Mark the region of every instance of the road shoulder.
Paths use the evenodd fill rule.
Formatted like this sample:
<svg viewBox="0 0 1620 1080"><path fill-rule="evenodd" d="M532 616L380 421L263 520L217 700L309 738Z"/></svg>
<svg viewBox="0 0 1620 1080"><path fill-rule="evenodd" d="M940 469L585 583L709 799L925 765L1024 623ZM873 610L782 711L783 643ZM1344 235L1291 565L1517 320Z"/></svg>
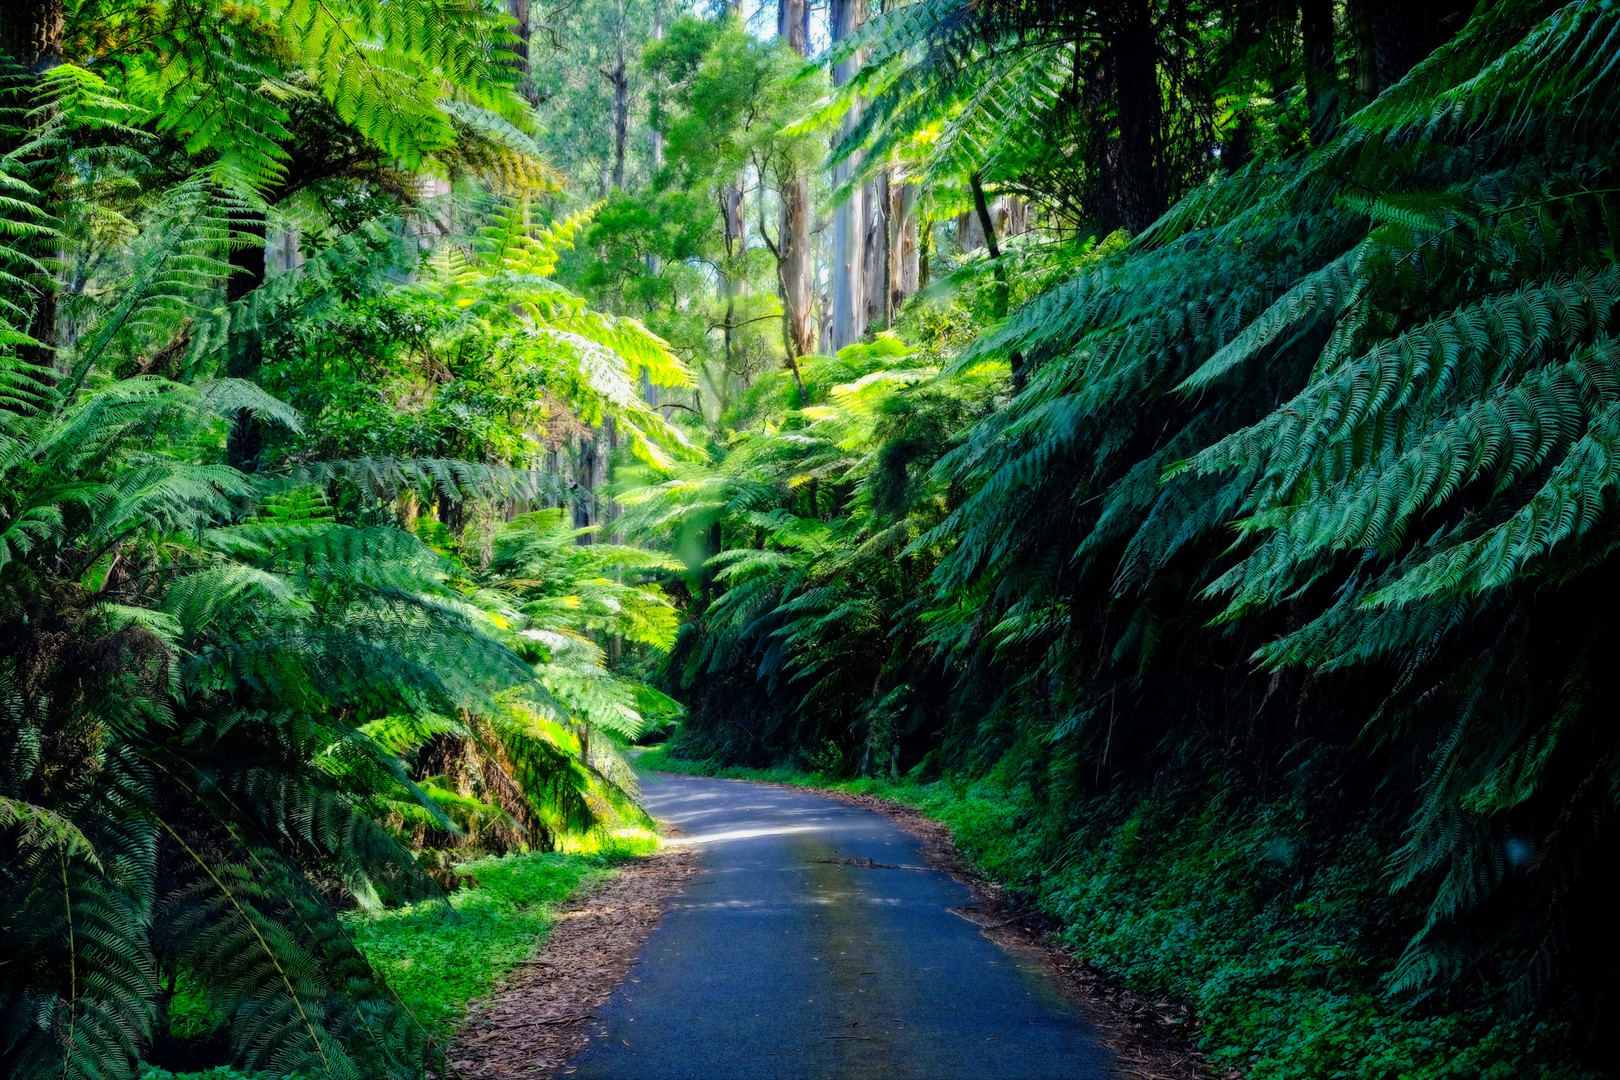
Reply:
<svg viewBox="0 0 1620 1080"><path fill-rule="evenodd" d="M1043 914L1017 903L1002 887L977 872L959 852L948 827L915 809L880 797L798 785L778 785L760 781L747 781L811 792L884 815L919 841L927 860L970 890L974 902L954 912L978 926L982 934L1005 950L1040 960L1062 991L1097 1029L1101 1043L1116 1056L1120 1074L1159 1080L1239 1080L1239 1073L1216 1074L1196 1047L1196 1031L1188 1008L1165 1002L1153 1002L1119 985L1073 955L1055 936L1056 925Z"/></svg>
<svg viewBox="0 0 1620 1080"><path fill-rule="evenodd" d="M645 941L660 922L671 898L681 891L694 866L691 850L668 846L653 855L627 860L611 879L564 904L544 945L503 980L492 995L473 1006L449 1049L448 1059L458 1074L468 1080L549 1080L588 1044L594 1011L608 1000L633 967Z"/></svg>

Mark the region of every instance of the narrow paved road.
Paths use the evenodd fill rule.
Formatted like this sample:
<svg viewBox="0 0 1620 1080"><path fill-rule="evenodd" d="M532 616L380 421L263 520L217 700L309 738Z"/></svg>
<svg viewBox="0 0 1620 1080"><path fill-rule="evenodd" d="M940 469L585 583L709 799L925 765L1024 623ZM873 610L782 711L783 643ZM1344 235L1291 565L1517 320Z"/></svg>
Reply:
<svg viewBox="0 0 1620 1080"><path fill-rule="evenodd" d="M601 1010L591 1044L573 1063L572 1076L586 1080L859 1080L872 1077L929 1080L1111 1080L1108 1057L1089 1026L1060 995L1038 963L1005 953L950 908L972 904L969 890L927 865L916 841L878 814L809 793L713 779L655 776L644 779L645 802L657 817L682 829L701 867L648 942L630 978Z"/></svg>

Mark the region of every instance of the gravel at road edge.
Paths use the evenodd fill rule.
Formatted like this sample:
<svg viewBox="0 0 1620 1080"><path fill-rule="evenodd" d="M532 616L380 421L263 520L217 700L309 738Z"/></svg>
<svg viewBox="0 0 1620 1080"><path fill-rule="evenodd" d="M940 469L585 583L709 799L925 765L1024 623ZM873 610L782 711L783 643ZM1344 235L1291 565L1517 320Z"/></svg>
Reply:
<svg viewBox="0 0 1620 1080"><path fill-rule="evenodd" d="M959 852L948 827L912 808L882 798L811 787L817 794L882 814L919 841L928 860L973 892L975 904L956 913L979 926L982 934L1006 950L1038 958L1096 1028L1103 1044L1117 1056L1122 1074L1156 1080L1242 1080L1239 1072L1216 1073L1196 1048L1197 1030L1188 1008L1170 1003L1152 1002L1128 990L1079 959L1055 937L1053 920L1015 902L1002 887L979 874Z"/></svg>
<svg viewBox="0 0 1620 1080"><path fill-rule="evenodd" d="M670 848L651 856L629 860L604 884L565 903L544 945L503 980L492 996L474 1005L446 1055L456 1075L472 1080L548 1080L588 1043L591 1016L630 972L646 939L660 922L669 899L681 890L693 869L690 849Z"/></svg>

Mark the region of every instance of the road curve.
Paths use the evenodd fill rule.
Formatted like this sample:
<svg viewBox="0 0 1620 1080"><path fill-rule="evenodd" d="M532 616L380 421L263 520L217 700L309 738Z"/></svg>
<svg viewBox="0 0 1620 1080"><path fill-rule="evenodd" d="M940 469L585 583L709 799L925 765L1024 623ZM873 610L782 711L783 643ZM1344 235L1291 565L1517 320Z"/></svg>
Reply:
<svg viewBox="0 0 1620 1080"><path fill-rule="evenodd" d="M1103 1080L1112 1061L1089 1025L1060 994L1038 963L1000 950L952 908L972 904L969 890L926 864L917 842L881 815L806 792L714 779L655 775L644 778L644 801L655 816L681 829L701 868L648 941L630 977L602 1009L589 1046L563 1073L581 1080Z"/></svg>

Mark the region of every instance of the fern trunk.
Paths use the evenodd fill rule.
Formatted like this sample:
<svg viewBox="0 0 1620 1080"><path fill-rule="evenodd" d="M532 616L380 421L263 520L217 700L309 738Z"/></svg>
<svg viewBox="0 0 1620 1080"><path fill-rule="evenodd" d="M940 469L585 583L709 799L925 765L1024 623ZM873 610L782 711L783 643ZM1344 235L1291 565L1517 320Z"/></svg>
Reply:
<svg viewBox="0 0 1620 1080"><path fill-rule="evenodd" d="M1372 0L1369 6L1370 25L1379 94L1401 80L1412 68L1452 35L1466 19L1473 7L1472 3L1448 3L1443 0Z"/></svg>
<svg viewBox="0 0 1620 1080"><path fill-rule="evenodd" d="M1118 121L1117 163L1114 172L1120 221L1133 234L1139 234L1163 213L1168 203L1163 173L1162 152L1164 116L1158 74L1158 44L1147 0L1126 0L1116 13L1108 48Z"/></svg>
<svg viewBox="0 0 1620 1080"><path fill-rule="evenodd" d="M267 223L264 213L254 213L236 224L237 237L245 242L231 249L228 256L231 274L226 283L226 301L233 306L245 300L265 282L267 274L265 241L267 233ZM226 454L228 463L244 472L256 472L263 448L264 432L254 413L245 410L237 414L227 438ZM262 344L258 329L249 329L234 334L229 346L227 369L234 378L256 379L262 360Z"/></svg>
<svg viewBox="0 0 1620 1080"><path fill-rule="evenodd" d="M1313 145L1321 146L1333 134L1338 125L1340 111L1334 45L1334 14L1332 0L1301 0L1300 9L1304 52L1306 93Z"/></svg>
<svg viewBox="0 0 1620 1080"><path fill-rule="evenodd" d="M64 26L64 10L61 0L10 0L8 16L0 23L0 45L9 60L33 75L41 74L60 64Z"/></svg>

